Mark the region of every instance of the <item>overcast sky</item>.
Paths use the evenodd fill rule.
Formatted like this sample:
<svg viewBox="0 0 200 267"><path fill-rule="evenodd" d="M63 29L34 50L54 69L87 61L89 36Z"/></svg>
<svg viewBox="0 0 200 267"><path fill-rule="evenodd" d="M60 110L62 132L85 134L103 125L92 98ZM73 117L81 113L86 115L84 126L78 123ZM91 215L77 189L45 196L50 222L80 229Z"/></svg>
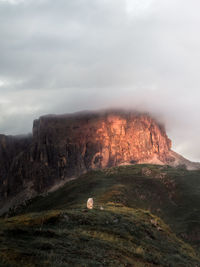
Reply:
<svg viewBox="0 0 200 267"><path fill-rule="evenodd" d="M159 117L164 122L169 136L173 142L173 149L192 160L200 161L200 18L199 14L200 6L200 0L63 0L0 0L0 133L15 134L31 132L32 120L44 114L73 112L88 109L94 109L114 107L124 107L148 111Z"/></svg>

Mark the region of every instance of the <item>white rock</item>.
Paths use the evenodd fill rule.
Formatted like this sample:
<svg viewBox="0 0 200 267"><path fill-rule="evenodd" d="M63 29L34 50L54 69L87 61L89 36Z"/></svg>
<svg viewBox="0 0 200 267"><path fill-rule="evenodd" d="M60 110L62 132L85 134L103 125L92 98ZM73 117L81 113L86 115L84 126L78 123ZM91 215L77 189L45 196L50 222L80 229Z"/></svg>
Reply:
<svg viewBox="0 0 200 267"><path fill-rule="evenodd" d="M94 203L93 198L89 198L87 201L87 208L89 209L93 209L93 205Z"/></svg>

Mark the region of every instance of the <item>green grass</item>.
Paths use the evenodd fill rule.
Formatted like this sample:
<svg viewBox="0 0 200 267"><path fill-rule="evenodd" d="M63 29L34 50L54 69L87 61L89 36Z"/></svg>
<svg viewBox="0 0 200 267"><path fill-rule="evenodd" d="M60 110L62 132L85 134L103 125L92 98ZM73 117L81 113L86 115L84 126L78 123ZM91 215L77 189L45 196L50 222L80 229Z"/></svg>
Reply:
<svg viewBox="0 0 200 267"><path fill-rule="evenodd" d="M112 203L105 205L104 210L96 209L89 211L81 208L59 211L57 210L49 212L32 213L1 220L0 224L1 228L0 233L0 256L2 264L8 263L8 266L194 266L198 264L199 260L193 248L177 238L166 224L160 219L149 212L143 210L117 206Z"/></svg>
<svg viewBox="0 0 200 267"><path fill-rule="evenodd" d="M60 189L44 197L41 196L31 201L27 207L22 207L21 212L28 212L41 211L53 209L64 209L72 207L84 207L86 202L89 197L93 197L97 206L103 205L109 202L119 203L128 207L145 209L150 211L163 219L178 233L186 238L191 239L193 234L193 227L189 227L192 224L197 226L194 228L199 228L200 216L200 172L153 165L137 165L133 166L128 166L116 167L109 169L96 171L92 171L83 175L78 179L70 182ZM148 175L144 174L146 168L152 172ZM199 243L196 239L193 241Z"/></svg>
<svg viewBox="0 0 200 267"><path fill-rule="evenodd" d="M9 218L0 220L0 266L137 266L200 266L199 250L200 244L199 238L200 230L200 171L189 171L182 169L177 169L166 166L146 165L116 167L103 170L92 171L81 176L76 180L71 181L56 191L45 196L36 197L17 209L10 210ZM94 210L89 211L85 209L88 197L94 197ZM101 205L104 209L100 210Z"/></svg>

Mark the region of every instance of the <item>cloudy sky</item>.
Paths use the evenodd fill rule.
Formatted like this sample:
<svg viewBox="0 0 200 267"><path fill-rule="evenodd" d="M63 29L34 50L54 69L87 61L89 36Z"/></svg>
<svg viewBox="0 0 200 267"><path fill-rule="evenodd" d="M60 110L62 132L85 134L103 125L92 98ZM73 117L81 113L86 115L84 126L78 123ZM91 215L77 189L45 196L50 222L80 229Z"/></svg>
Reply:
<svg viewBox="0 0 200 267"><path fill-rule="evenodd" d="M113 107L124 107L148 111L159 117L165 124L169 136L173 141L173 149L192 160L200 161L200 33L200 0L194 0L60 0L0 0L0 133L15 134L31 132L32 121L41 115L52 113L64 113L90 109L95 109Z"/></svg>

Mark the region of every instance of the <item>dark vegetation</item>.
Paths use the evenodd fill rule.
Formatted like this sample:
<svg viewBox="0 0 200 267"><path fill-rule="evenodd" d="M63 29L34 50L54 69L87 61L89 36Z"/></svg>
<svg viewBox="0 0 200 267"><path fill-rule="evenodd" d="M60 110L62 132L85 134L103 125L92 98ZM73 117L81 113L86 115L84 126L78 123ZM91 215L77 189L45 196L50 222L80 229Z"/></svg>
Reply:
<svg viewBox="0 0 200 267"><path fill-rule="evenodd" d="M67 184L53 193L35 198L18 208L10 211L6 218L0 219L0 266L127 266L200 266L200 214L200 171L188 171L183 168L177 169L165 166L145 165L135 165L118 167L102 170L92 171ZM89 197L94 197L94 210L86 210L86 202Z"/></svg>

